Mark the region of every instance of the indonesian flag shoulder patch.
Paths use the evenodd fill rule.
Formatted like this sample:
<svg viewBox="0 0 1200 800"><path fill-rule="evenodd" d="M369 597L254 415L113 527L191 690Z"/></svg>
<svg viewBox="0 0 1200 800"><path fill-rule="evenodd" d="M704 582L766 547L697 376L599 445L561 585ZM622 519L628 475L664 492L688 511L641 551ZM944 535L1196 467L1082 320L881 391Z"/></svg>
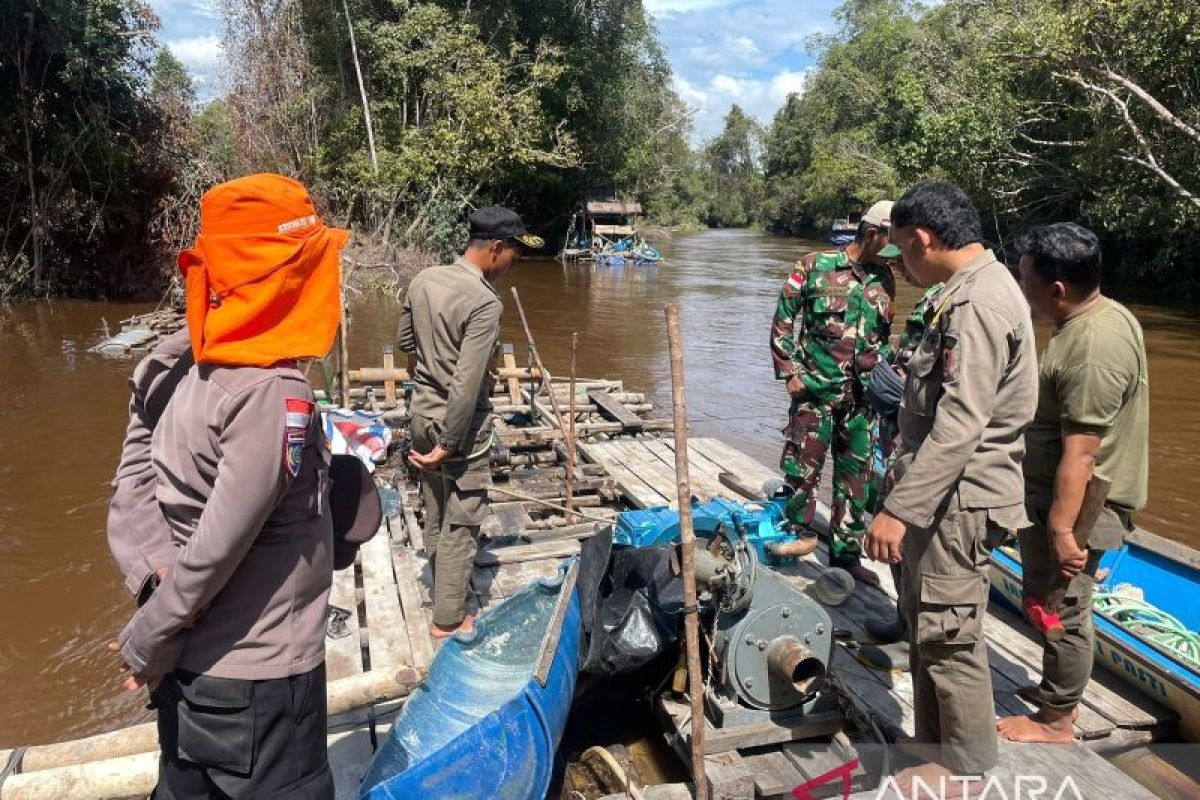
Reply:
<svg viewBox="0 0 1200 800"><path fill-rule="evenodd" d="M296 477L300 468L304 447L306 443L314 409L314 405L311 401L294 398L286 398L285 437L283 459L285 469L292 478Z"/></svg>

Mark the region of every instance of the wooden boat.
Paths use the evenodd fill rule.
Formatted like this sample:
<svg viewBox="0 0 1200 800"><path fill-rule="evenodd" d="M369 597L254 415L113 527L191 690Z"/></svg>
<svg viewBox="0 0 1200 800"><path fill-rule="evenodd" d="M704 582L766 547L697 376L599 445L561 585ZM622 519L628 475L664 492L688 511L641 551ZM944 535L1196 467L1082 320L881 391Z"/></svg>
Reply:
<svg viewBox="0 0 1200 800"><path fill-rule="evenodd" d="M1129 534L1122 548L1107 552L1098 567L1103 580L1098 587L1093 616L1096 633L1096 663L1139 691L1178 713L1180 733L1191 741L1200 740L1200 664L1195 660L1200 653L1200 606L1194 601L1200 581L1200 553L1139 529ZM1018 554L1013 549L999 548L992 553L992 588L994 596L1017 610L1021 609L1022 572Z"/></svg>
<svg viewBox="0 0 1200 800"><path fill-rule="evenodd" d="M553 580L539 580L479 617L472 635L456 635L445 643L433 661L426 680L415 689L364 776L360 798L375 800L410 798L488 797L509 800L544 798L550 782L555 752L566 723L574 691L580 643L580 608L575 586L578 559L571 559Z"/></svg>
<svg viewBox="0 0 1200 800"><path fill-rule="evenodd" d="M590 189L581 209L572 219L566 242L560 256L562 260L594 261L600 264L620 266L628 264L641 265L659 263L663 258L661 252L642 238L637 231L636 222L643 212L641 204L620 199L614 189Z"/></svg>

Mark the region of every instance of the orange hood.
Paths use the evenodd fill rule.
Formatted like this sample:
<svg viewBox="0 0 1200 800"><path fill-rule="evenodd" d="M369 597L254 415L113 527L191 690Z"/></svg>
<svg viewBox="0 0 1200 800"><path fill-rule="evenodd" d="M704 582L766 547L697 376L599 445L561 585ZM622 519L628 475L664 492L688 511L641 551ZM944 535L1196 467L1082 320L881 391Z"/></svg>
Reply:
<svg viewBox="0 0 1200 800"><path fill-rule="evenodd" d="M224 183L206 192L201 201L201 226L194 247L179 254L179 266L185 277L187 317L196 362L229 365L268 366L283 360L325 356L331 348L340 318L339 253L350 235L345 230L327 227L320 219L304 186L293 180L276 174L255 174Z"/></svg>

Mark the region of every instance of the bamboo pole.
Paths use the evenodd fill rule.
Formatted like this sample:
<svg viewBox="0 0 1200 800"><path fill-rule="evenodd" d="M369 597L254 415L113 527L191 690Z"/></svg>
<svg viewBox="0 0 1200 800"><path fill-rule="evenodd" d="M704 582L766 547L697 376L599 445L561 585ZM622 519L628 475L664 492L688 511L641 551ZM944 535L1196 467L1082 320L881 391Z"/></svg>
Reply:
<svg viewBox="0 0 1200 800"><path fill-rule="evenodd" d="M21 761L21 774L8 777L0 794L0 800L40 796L36 794L10 794L10 787L15 783L23 786L34 785L38 774L103 760L109 761L157 750L158 744L156 724L151 722L68 742L28 747ZM423 670L400 666L383 668L328 682L326 687L328 715L333 716L381 702L406 697L423 676ZM76 796L68 793L58 797ZM157 766L157 753L153 762Z"/></svg>
<svg viewBox="0 0 1200 800"><path fill-rule="evenodd" d="M685 639L691 712L691 732L690 743L692 770L697 800L708 800L708 786L704 763L704 736L705 716L703 704L703 688L700 664L698 607L694 557L694 540L688 453L688 440L682 338L678 307L674 304L666 304L664 308L666 317L670 357L674 416L675 462L680 525L685 609Z"/></svg>
<svg viewBox="0 0 1200 800"><path fill-rule="evenodd" d="M548 387L551 377L540 357L517 289L514 285L511 289L526 336L529 343L531 354L541 375L543 384ZM565 434L566 429L556 393L548 388L548 392L559 430ZM530 399L531 405L535 405L536 393L531 391Z"/></svg>
<svg viewBox="0 0 1200 800"><path fill-rule="evenodd" d="M576 460L576 393L575 389L577 362L577 350L578 336L577 332L573 332L572 339L570 375L570 391L568 425L569 429L567 442L568 458L566 477L566 518L569 524L572 520L574 475ZM555 394L551 388L550 395Z"/></svg>
<svg viewBox="0 0 1200 800"><path fill-rule="evenodd" d="M341 386L341 407L349 410L351 401L348 357L347 333L348 329L343 281L344 275L340 259L339 260L339 327L338 331L339 375Z"/></svg>

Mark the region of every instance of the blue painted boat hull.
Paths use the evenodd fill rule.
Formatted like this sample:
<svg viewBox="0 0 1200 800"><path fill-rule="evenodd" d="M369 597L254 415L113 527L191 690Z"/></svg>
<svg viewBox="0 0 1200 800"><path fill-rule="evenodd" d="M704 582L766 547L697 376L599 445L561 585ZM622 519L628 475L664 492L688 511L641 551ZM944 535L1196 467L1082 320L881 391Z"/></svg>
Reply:
<svg viewBox="0 0 1200 800"><path fill-rule="evenodd" d="M1093 609L1096 663L1142 693L1179 713L1181 734L1191 741L1200 740L1200 673L1195 665L1166 653L1099 611ZM1142 589L1146 601L1174 616L1194 631L1200 626L1200 607L1194 600L1200 581L1200 570L1135 542L1127 542L1119 549L1106 552L1100 563L1100 570L1109 570L1103 585L1109 587L1128 582ZM1020 561L1000 548L992 552L992 596L1020 614L1022 573ZM1141 532L1138 540L1155 538Z"/></svg>
<svg viewBox="0 0 1200 800"><path fill-rule="evenodd" d="M581 612L573 577L577 561L572 559L554 581L538 581L478 618L474 636L453 638L444 644L430 666L429 674L408 699L385 744L376 755L366 775L359 797L380 800L496 798L500 800L542 800L548 790L556 751L571 705L578 668Z"/></svg>

